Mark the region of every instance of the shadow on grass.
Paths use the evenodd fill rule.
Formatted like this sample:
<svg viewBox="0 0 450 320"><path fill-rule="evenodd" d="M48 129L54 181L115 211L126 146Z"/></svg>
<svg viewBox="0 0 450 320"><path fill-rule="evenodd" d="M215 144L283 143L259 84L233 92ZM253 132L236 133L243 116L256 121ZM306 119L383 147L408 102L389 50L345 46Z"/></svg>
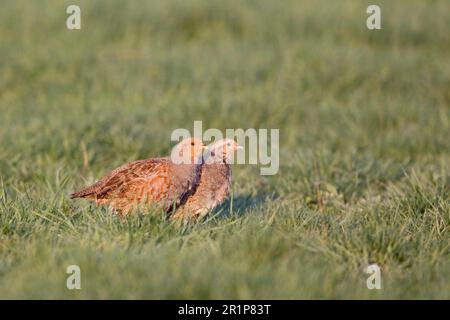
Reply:
<svg viewBox="0 0 450 320"><path fill-rule="evenodd" d="M227 218L231 216L239 217L244 215L250 211L258 208L262 206L265 202L270 201L276 200L279 196L275 194L267 194L263 194L251 195L241 195L233 198L229 198L223 203L214 209L209 215L211 217L223 218Z"/></svg>

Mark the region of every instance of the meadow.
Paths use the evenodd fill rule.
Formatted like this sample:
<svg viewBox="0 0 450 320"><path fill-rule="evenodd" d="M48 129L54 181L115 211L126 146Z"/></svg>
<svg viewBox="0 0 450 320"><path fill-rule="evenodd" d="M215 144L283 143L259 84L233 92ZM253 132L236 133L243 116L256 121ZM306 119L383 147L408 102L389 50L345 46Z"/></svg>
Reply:
<svg viewBox="0 0 450 320"><path fill-rule="evenodd" d="M0 298L55 299L264 299L450 299L450 32L450 4L447 0L425 1L377 1L382 13L382 30L367 30L366 23L368 1L264 1L226 1L175 0L165 1L76 1L81 9L81 30L66 29L68 1L3 1L0 6ZM168 154L173 144L169 137L174 128L192 129L194 120L202 120L204 128L280 128L280 169L275 176L261 176L257 165L236 165L233 169L233 196L205 220L180 226L159 215L138 214L121 221L107 209L69 198L70 193L90 183L124 162ZM365 268L374 262L381 267L382 290L367 289ZM81 270L81 290L66 289L66 267L77 264Z"/></svg>

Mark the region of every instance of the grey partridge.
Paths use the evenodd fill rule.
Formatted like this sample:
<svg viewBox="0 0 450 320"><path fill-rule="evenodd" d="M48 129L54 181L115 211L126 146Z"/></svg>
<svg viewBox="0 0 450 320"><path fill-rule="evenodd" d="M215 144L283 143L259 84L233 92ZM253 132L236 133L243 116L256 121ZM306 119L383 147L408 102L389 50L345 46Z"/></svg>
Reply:
<svg viewBox="0 0 450 320"><path fill-rule="evenodd" d="M234 152L242 147L238 146L234 140L230 139L222 139L212 144L208 147L209 153L204 159L204 163L201 171L200 180L196 189L187 199L185 203L178 208L171 219L178 220L183 219L183 220L203 218L209 212L224 201L228 196L230 192L232 173L230 163Z"/></svg>
<svg viewBox="0 0 450 320"><path fill-rule="evenodd" d="M71 194L71 198L86 198L102 205L109 205L121 215L125 215L138 205L153 206L167 212L180 205L195 188L199 181L204 146L201 140L194 138L186 138L173 148L170 157L153 158L135 161L121 166L105 176L92 185L78 192Z"/></svg>

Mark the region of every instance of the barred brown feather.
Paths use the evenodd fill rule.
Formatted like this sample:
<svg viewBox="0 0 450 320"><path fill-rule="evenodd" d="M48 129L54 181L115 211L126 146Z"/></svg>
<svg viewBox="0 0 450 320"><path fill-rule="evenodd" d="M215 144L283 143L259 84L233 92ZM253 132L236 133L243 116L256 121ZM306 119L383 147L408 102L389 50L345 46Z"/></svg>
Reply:
<svg viewBox="0 0 450 320"><path fill-rule="evenodd" d="M191 193L198 183L202 163L197 161L197 158L201 156L203 145L199 139L190 138L183 141L173 149L179 150L180 155L186 152L190 152L191 156L191 163L185 164L175 164L170 157L160 158L153 158L135 161L124 165L114 170L92 185L80 191L71 194L71 198L84 198L95 201L98 204L108 204L122 214L126 214L132 209L138 205L155 205L165 211L170 211L174 205L177 206Z"/></svg>

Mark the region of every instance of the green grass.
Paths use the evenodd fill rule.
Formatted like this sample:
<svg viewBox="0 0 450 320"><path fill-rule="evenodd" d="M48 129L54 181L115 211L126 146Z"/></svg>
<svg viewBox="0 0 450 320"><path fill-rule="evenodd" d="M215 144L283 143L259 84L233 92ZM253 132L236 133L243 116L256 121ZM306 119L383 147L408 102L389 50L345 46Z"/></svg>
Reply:
<svg viewBox="0 0 450 320"><path fill-rule="evenodd" d="M0 298L339 298L450 298L450 138L450 36L448 29L450 6L449 1L377 1L382 11L382 30L370 31L365 28L367 1L129 1L77 1L82 11L82 30L70 31L65 28L66 10L71 1L7 1L0 5ZM260 176L257 166L234 166L233 205L227 202L209 220L182 227L156 216L140 215L121 221L105 209L69 199L69 193L87 184L124 162L169 153L171 131L181 127L192 130L193 120L203 120L203 128L280 128L280 172L274 176ZM372 262L382 267L382 290L367 290L364 268ZM66 289L66 266L74 264L81 266L82 290Z"/></svg>

